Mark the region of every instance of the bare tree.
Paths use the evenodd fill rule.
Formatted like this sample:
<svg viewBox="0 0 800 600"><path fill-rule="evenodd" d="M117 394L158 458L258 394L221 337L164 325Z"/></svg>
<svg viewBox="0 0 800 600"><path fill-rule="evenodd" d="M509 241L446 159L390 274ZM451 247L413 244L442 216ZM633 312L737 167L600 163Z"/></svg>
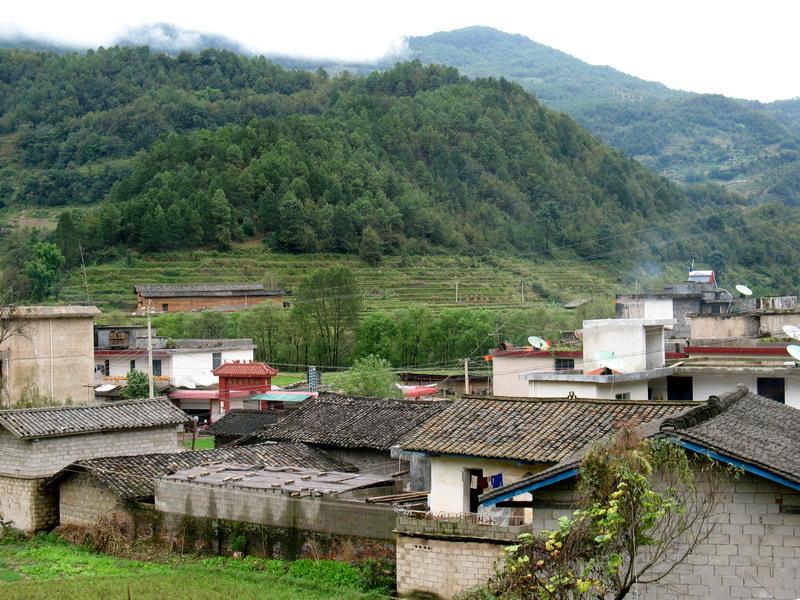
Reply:
<svg viewBox="0 0 800 600"><path fill-rule="evenodd" d="M707 458L690 458L681 447L667 440L640 440L631 430L622 430L610 441L596 446L585 455L580 466L575 513L560 518L558 529L537 535L523 534L519 543L506 549L505 565L490 584L491 591L499 598L527 597L551 600L600 599L620 600L637 587L662 582L700 545L706 542L714 529L724 481L736 473Z"/></svg>

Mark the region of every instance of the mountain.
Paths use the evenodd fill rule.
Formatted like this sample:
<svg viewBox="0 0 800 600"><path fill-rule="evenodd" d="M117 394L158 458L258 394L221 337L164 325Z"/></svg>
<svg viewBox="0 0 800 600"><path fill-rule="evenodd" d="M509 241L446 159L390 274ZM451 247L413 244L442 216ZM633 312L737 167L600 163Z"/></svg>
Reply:
<svg viewBox="0 0 800 600"><path fill-rule="evenodd" d="M247 55L253 54L245 46L230 38L220 35L179 28L174 25L166 23L157 23L129 29L113 41L112 46L148 46L153 52L164 52L170 54L177 54L182 51L197 52L207 49L223 49Z"/></svg>
<svg viewBox="0 0 800 600"><path fill-rule="evenodd" d="M753 195L778 197L774 185L787 172L800 172L798 145L800 141L800 101L791 101L763 104L710 95L681 92L622 73L609 67L592 65L519 35L513 35L485 27L471 27L408 39L408 57L427 63L451 64L469 76L501 76L517 82L550 107L566 112L605 142L623 150L644 164L678 181L720 183ZM800 187L783 188L795 197L800 195Z"/></svg>

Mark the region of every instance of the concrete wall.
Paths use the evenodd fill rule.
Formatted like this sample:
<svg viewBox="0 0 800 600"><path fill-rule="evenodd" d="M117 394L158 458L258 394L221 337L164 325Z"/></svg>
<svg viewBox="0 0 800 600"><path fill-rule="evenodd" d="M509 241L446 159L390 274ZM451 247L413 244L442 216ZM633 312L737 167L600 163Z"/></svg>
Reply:
<svg viewBox="0 0 800 600"><path fill-rule="evenodd" d="M690 336L693 341L700 340L713 340L742 337L758 337L760 320L758 316L731 315L723 317L699 316L694 317L689 320L690 330Z"/></svg>
<svg viewBox="0 0 800 600"><path fill-rule="evenodd" d="M214 519L221 519L339 535L385 540L394 540L395 513L391 506L367 504L363 502L342 500L330 495L296 498L280 492L208 485L187 482L159 479L156 483L155 507L162 512ZM394 488L372 488L371 493L377 495L392 493Z"/></svg>
<svg viewBox="0 0 800 600"><path fill-rule="evenodd" d="M545 465L524 465L509 461L465 457L433 456L431 460L431 488L429 498L430 511L434 513L460 513L469 511L468 495L465 499L464 469L482 469L484 478L502 472L504 484L512 483L543 469Z"/></svg>
<svg viewBox="0 0 800 600"><path fill-rule="evenodd" d="M629 393L631 400L648 400L648 384L647 380L643 381L610 384L604 383L557 381L528 381L530 390L529 397L538 398L567 398L572 391L577 398L600 399L614 399L617 394Z"/></svg>
<svg viewBox="0 0 800 600"><path fill-rule="evenodd" d="M35 440L22 440L3 430L0 430L0 475L30 478L50 476L77 460L108 456L117 456L164 452L175 452L179 450L176 428L172 427L163 427L143 430L123 431L68 436Z"/></svg>
<svg viewBox="0 0 800 600"><path fill-rule="evenodd" d="M10 522L12 527L25 531L34 531L48 528L58 523L58 511L55 497L50 493L39 489L44 479L29 479L4 476L0 475L0 520Z"/></svg>
<svg viewBox="0 0 800 600"><path fill-rule="evenodd" d="M645 329L639 320L616 320L606 319L594 321L585 321L583 329L583 354L584 358L583 369L589 371L599 368L600 364L594 357L600 352L614 352L624 360L624 372L634 372L646 370L646 350Z"/></svg>
<svg viewBox="0 0 800 600"><path fill-rule="evenodd" d="M5 354L4 367L6 374L0 394L1 404L12 406L27 398L43 397L55 403L85 403L94 399L91 386L94 382L93 317L75 318L25 319L23 331L6 341L0 351Z"/></svg>
<svg viewBox="0 0 800 600"><path fill-rule="evenodd" d="M744 373L738 373L732 372L724 375L708 374L693 374L693 399L700 401L706 400L711 395L719 395L729 391L739 384L744 384L752 393L757 393L757 380L760 375ZM790 376L785 376L785 403L789 406L800 408L800 379Z"/></svg>
<svg viewBox="0 0 800 600"><path fill-rule="evenodd" d="M528 397L528 387L527 382L519 377L524 373L529 372L547 372L555 370L553 357L509 357L495 356L492 360L492 372L493 396ZM576 359L576 366L580 361Z"/></svg>
<svg viewBox="0 0 800 600"><path fill-rule="evenodd" d="M222 362L231 361L253 361L253 349L221 349L204 351L188 351L182 352L174 350L167 354L159 352L154 352L154 360L161 360L162 368L162 376L168 377L172 381L180 380L182 381L203 379L216 384L219 379L211 373L213 364L213 352L219 352L222 356ZM110 370L109 375L113 377L125 377L130 369L130 361L135 360L137 370L149 373L147 353L135 355L111 356L98 356L96 362L101 365L108 358Z"/></svg>

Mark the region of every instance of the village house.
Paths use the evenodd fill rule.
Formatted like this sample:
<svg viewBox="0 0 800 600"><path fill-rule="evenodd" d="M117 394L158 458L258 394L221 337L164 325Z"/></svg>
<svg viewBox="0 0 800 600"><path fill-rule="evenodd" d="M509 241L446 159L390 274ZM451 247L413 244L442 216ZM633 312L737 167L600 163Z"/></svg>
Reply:
<svg viewBox="0 0 800 600"><path fill-rule="evenodd" d="M259 432L241 443L273 441L305 443L328 452L338 460L355 465L360 471L392 476L402 480L412 491L427 490L430 484L430 464L424 457L414 454L400 453L397 447L405 436L413 432L426 421L446 408L448 401L431 401L352 397L323 392L316 398L312 398L273 425L268 425Z"/></svg>
<svg viewBox="0 0 800 600"><path fill-rule="evenodd" d="M94 361L92 351L92 334L93 320L100 312L95 306L16 306L2 309L0 316L0 406L13 406L19 403L85 403L93 400L92 387L94 380Z"/></svg>
<svg viewBox="0 0 800 600"><path fill-rule="evenodd" d="M61 469L78 460L97 457L158 452L173 452L178 450L177 429L188 421L188 416L164 398L103 404L8 410L0 411L0 515L15 528L28 531L43 529L56 524L58 517L56 497L40 487L42 483Z"/></svg>
<svg viewBox="0 0 800 600"><path fill-rule="evenodd" d="M492 394L496 396L519 397L528 397L529 391L527 381L519 376L525 372L573 372L581 367L583 354L580 350L540 350L528 347L526 348L507 348L491 350L489 356L492 367Z"/></svg>
<svg viewBox="0 0 800 600"><path fill-rule="evenodd" d="M734 391L645 423L638 428L642 436L672 438L692 453L735 466L743 474L723 482L722 501L712 536L660 585L641 588L642 597L670 600L689 598L795 598L800 585L800 557L796 553L800 523L800 466L795 451L800 445L800 413L753 394L741 386ZM586 445L555 465L499 487L486 490L476 500L485 514L491 515L492 507L513 504L522 516L511 524L493 519L438 521L409 514L398 517L397 565L399 593L430 592L446 598L489 580L504 546L514 542L521 532L533 533L557 527L559 517L571 515L575 480ZM459 490L453 490L457 498L463 496Z"/></svg>
<svg viewBox="0 0 800 600"><path fill-rule="evenodd" d="M689 320L691 345L713 345L725 342L735 346L740 340L764 338L769 339L786 339L783 329L785 325L795 326L800 325L800 311L797 306L797 297L757 298L748 298L737 301L742 306L727 314L715 315L693 315Z"/></svg>
<svg viewBox="0 0 800 600"><path fill-rule="evenodd" d="M158 313L212 310L232 312L248 308L268 301L278 306L284 306L289 293L280 289L265 289L261 283L216 283L214 284L141 284L134 287L137 298L137 313L145 315L148 311Z"/></svg>
<svg viewBox="0 0 800 600"><path fill-rule="evenodd" d="M187 452L157 453L96 458L76 461L62 469L46 482L45 489L57 491L60 524L92 527L102 518L110 519L132 538L144 532L135 531L140 520L143 528L149 527L145 519L137 519L137 509L153 510L156 479L163 475L192 467L217 465L223 463L242 463L273 467L300 467L325 471L348 471L354 468L334 460L326 454L302 444L282 443L263 443L246 447L217 449Z"/></svg>
<svg viewBox="0 0 800 600"><path fill-rule="evenodd" d="M456 515L478 512L478 496L485 490L503 486L521 479L550 466L592 441L626 424L637 424L683 411L693 403L657 402L641 402L583 399L533 399L489 397L485 398L464 398L455 401L444 410L428 419L404 439L401 445L404 450L428 455L431 465L431 485L428 505L432 514ZM500 511L494 517L514 520L511 511Z"/></svg>

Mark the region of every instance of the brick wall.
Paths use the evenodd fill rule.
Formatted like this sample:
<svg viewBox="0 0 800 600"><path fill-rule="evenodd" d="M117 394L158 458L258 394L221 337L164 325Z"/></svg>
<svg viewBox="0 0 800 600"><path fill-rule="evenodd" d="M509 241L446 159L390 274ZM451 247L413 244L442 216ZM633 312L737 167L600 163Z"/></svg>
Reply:
<svg viewBox="0 0 800 600"><path fill-rule="evenodd" d="M147 310L149 301L154 311L161 312L164 304L168 305L167 312L186 312L210 309L225 311L236 311L267 302L278 305L282 305L285 296L247 296L199 297L173 297L144 299L140 297L137 300L137 311L142 312Z"/></svg>
<svg viewBox="0 0 800 600"><path fill-rule="evenodd" d="M331 496L295 498L280 492L216 486L170 480L158 479L156 483L156 508L162 512L214 519L219 519L340 535L382 540L394 540L395 513L390 505L368 505L362 502L341 500ZM382 488L373 488L374 495L393 492Z"/></svg>
<svg viewBox="0 0 800 600"><path fill-rule="evenodd" d="M77 473L62 481L59 487L59 506L60 524L67 525L92 526L101 518L110 518L116 522L129 520L119 497L91 476L85 473Z"/></svg>
<svg viewBox="0 0 800 600"><path fill-rule="evenodd" d="M108 456L117 456L164 452L174 452L179 450L175 427L162 427L140 430L85 434L35 440L22 440L5 431L0 431L0 475L6 475L24 477L49 477L76 460Z"/></svg>
<svg viewBox="0 0 800 600"><path fill-rule="evenodd" d="M55 497L39 488L45 479L28 479L12 477L0 476L0 515L3 521L11 521L12 527L26 531L33 531L48 528L58 523L58 512Z"/></svg>

